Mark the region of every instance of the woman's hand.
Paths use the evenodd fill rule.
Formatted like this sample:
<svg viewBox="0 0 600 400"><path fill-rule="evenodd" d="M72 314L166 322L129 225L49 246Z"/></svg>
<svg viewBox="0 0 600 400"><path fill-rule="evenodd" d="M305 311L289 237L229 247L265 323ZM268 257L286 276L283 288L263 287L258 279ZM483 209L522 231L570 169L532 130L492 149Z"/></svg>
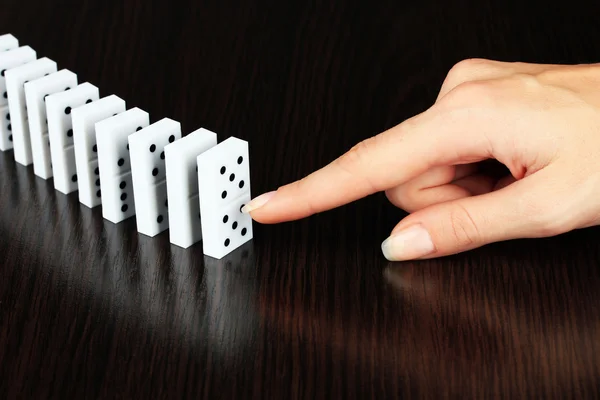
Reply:
<svg viewBox="0 0 600 400"><path fill-rule="evenodd" d="M329 165L298 181L256 198L244 208L259 223L274 223L298 219L351 202L383 190L391 202L411 214L399 223L382 245L383 254L390 260L426 259L461 252L493 242L511 239L547 237L600 223L600 64L571 66L497 62L486 60L465 60L451 69L433 106L426 111L378 135L363 141ZM499 180L478 172L478 162L494 158L508 168L511 174Z"/></svg>

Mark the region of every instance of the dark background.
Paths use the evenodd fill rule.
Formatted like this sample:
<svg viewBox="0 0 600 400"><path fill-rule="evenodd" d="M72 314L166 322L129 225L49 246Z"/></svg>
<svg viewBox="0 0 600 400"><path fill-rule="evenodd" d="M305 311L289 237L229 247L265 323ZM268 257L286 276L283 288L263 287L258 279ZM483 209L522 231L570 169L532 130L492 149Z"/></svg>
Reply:
<svg viewBox="0 0 600 400"><path fill-rule="evenodd" d="M152 239L136 234L135 218L116 225L102 219L100 207L91 211L78 203L77 194L65 196L13 160L12 151L0 155L0 398L132 398L279 399L432 397L484 398L499 395L514 398L533 397L588 398L598 394L600 375L600 229L587 229L548 239L504 242L446 259L389 264L380 253L380 243L404 215L379 195L300 221L273 226L255 225L255 240L219 263L203 257L201 243L187 250L169 246L168 232ZM219 133L219 142L232 135L250 141L253 196L295 180L330 162L357 142L393 126L431 105L449 68L468 57L548 63L600 62L599 2L513 2L485 0L351 3L260 1L59 1L1 0L0 33L12 33L25 44L100 88L102 96L114 94L150 113L153 122L168 116L181 122L185 135L201 126Z"/></svg>

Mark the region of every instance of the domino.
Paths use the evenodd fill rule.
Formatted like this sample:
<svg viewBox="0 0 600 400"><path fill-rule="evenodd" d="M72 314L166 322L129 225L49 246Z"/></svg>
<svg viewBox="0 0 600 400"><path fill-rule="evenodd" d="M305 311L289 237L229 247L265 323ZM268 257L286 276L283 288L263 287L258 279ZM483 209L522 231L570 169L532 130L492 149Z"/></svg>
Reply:
<svg viewBox="0 0 600 400"><path fill-rule="evenodd" d="M72 119L71 116L72 110L85 104L88 104L99 99L99 89L90 83L84 83L67 91L53 94L46 98L51 161L53 166L54 186L56 190L64 194L72 193L78 189L78 180L75 161L75 155L73 139Z"/></svg>
<svg viewBox="0 0 600 400"><path fill-rule="evenodd" d="M241 208L250 201L251 195L248 143L235 137L230 138L205 151L197 157L198 173L199 202L202 226L203 253L208 256L219 260L253 238L252 218L247 214L242 213Z"/></svg>
<svg viewBox="0 0 600 400"><path fill-rule="evenodd" d="M6 151L13 148L13 143L12 126L10 112L8 105L8 94L6 88L6 84L5 75L8 70L35 60L37 57L36 52L28 46L24 46L5 51L0 53L0 113L4 122L0 126L0 151Z"/></svg>
<svg viewBox="0 0 600 400"><path fill-rule="evenodd" d="M48 75L57 71L57 64L53 61L47 58L42 58L11 69L5 73L12 127L14 155L15 161L25 166L31 165L33 161L30 134L30 130L28 120L28 114L24 89L24 84Z"/></svg>
<svg viewBox="0 0 600 400"><path fill-rule="evenodd" d="M0 106L0 138L8 138L11 133L12 129L12 125L10 121L10 114L8 106L4 105L5 106ZM10 50L18 48L19 43L17 39L13 36L9 34L0 35L0 52L4 52ZM1 102L5 97L0 97ZM0 80L5 79L0 76Z"/></svg>
<svg viewBox="0 0 600 400"><path fill-rule="evenodd" d="M46 180L53 176L50 151L50 141L48 129L46 99L50 95L69 90L77 86L78 82L77 75L68 70L64 69L24 85L28 116L34 174L39 177Z"/></svg>
<svg viewBox="0 0 600 400"><path fill-rule="evenodd" d="M37 54L30 46L23 46L0 53L0 92L3 96L0 96L0 106L8 105L8 95L6 90L5 73L9 70L35 60L37 59Z"/></svg>
<svg viewBox="0 0 600 400"><path fill-rule="evenodd" d="M102 201L102 212L104 218L116 224L135 215L135 204L133 196L133 188L131 172L131 165L129 151L128 136L137 131L141 130L149 125L149 117L148 113L138 108L133 108L117 115L96 123L96 139L98 154L98 168Z"/></svg>
<svg viewBox="0 0 600 400"><path fill-rule="evenodd" d="M5 35L0 35L0 52L4 52L5 51L14 49L18 47L19 46L19 42L17 38L10 34L3 34Z"/></svg>
<svg viewBox="0 0 600 400"><path fill-rule="evenodd" d="M101 205L102 201L99 175L95 173L98 167L98 148L96 142L96 123L109 118L126 110L126 102L115 95L112 95L72 110L73 134L75 153L76 168L78 179L78 189L80 203L90 208Z"/></svg>
<svg viewBox="0 0 600 400"><path fill-rule="evenodd" d="M202 234L199 201L197 162L197 156L217 145L217 134L202 128L174 142L165 147L165 159L167 190L168 203L170 207L168 211L169 219L169 234L171 243L182 248L188 248L202 239Z"/></svg>
<svg viewBox="0 0 600 400"><path fill-rule="evenodd" d="M181 123L165 118L133 134L128 137L132 169L132 177L137 227L139 233L152 237L169 228L168 205L164 150L165 146L176 141L181 138Z"/></svg>

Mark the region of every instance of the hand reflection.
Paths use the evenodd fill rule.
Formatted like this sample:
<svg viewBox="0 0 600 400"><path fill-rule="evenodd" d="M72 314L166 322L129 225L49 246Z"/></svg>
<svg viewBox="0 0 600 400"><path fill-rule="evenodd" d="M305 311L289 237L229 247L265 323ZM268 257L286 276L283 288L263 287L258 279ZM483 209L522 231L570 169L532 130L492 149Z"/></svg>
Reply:
<svg viewBox="0 0 600 400"><path fill-rule="evenodd" d="M261 292L261 313L270 330L285 338L273 348L275 353L298 353L314 372L314 382L303 382L317 387L325 382L320 381L343 375L356 390L371 394L377 385L411 396L418 395L437 397L441 394L471 398L486 398L492 395L524 396L533 393L543 393L561 396L576 392L580 399L591 393L600 377L597 367L600 356L600 314L597 307L600 302L600 271L584 267L571 274L569 265L528 267L507 259L500 269L490 270L476 268L463 260L405 265L391 265L384 270L385 285L368 290L361 282L349 283L342 289L352 295L345 295L334 282L295 282L296 291L273 288ZM312 286L330 288L314 298L308 291L299 296L297 288Z"/></svg>

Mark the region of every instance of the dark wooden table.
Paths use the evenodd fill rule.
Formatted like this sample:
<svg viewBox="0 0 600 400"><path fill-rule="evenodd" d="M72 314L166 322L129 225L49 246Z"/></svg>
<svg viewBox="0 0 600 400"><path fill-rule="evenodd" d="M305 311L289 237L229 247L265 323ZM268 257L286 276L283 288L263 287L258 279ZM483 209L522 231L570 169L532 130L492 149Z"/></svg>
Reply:
<svg viewBox="0 0 600 400"><path fill-rule="evenodd" d="M99 207L91 211L78 203L77 194L65 196L13 160L12 151L0 155L0 399L85 398L309 399L425 397L487 398L497 395L513 398L533 397L590 398L600 393L600 229L588 229L549 239L499 243L466 254L424 262L388 263L380 253L380 244L403 214L379 195L299 222L255 227L255 240L220 263L203 258L201 244L184 251L169 245L168 232L152 239L136 234L135 218L116 225L103 220ZM115 94L150 113L153 122L166 116L181 121L185 134L202 126L218 132L220 141L233 134L250 142L253 195L270 190L323 166L358 142L426 109L433 101L448 69L461 58L478 57L535 62L579 63L600 61L600 24L598 3L556 2L522 5L490 0L390 2L358 6L277 1L128 1L1 0L0 33L12 33L24 43L100 88L102 96Z"/></svg>

